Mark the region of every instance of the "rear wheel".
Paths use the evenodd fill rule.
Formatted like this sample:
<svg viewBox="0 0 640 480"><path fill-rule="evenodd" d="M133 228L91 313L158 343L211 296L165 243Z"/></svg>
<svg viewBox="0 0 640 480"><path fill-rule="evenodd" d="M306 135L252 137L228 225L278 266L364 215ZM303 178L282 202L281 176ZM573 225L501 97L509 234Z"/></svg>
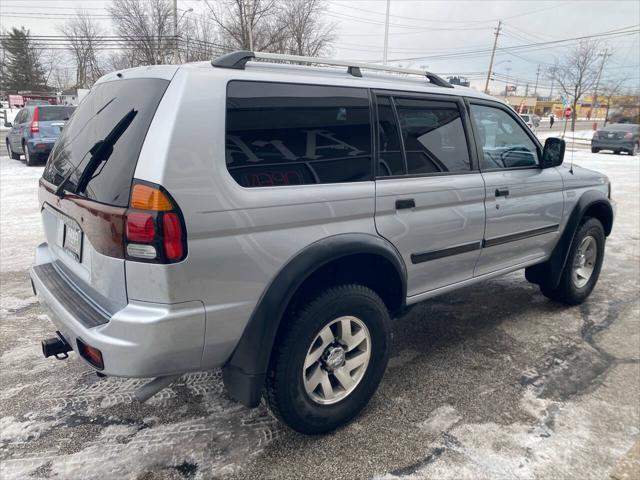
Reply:
<svg viewBox="0 0 640 480"><path fill-rule="evenodd" d="M638 154L638 151L640 148L638 144L639 143L637 143L633 145L632 149L628 152L629 154L634 156Z"/></svg>
<svg viewBox="0 0 640 480"><path fill-rule="evenodd" d="M23 143L23 149L25 157L25 164L28 166L32 166L36 165L37 161L37 155L29 153L29 149L25 143Z"/></svg>
<svg viewBox="0 0 640 480"><path fill-rule="evenodd" d="M593 153L597 153L601 150L599 148L595 147L591 147L591 152Z"/></svg>
<svg viewBox="0 0 640 480"><path fill-rule="evenodd" d="M604 256L605 235L603 226L600 221L594 218L587 218L581 225L575 235L561 278L557 287L552 287L548 281L540 284L541 291L548 298L571 305L581 304L588 297L595 286L599 277Z"/></svg>
<svg viewBox="0 0 640 480"><path fill-rule="evenodd" d="M615 149L617 150L613 150L613 153L617 155L621 153L621 150L619 149Z"/></svg>
<svg viewBox="0 0 640 480"><path fill-rule="evenodd" d="M6 146L8 155L11 159L16 160L20 160L20 155L13 152L9 141L7 138L6 142Z"/></svg>
<svg viewBox="0 0 640 480"><path fill-rule="evenodd" d="M286 330L280 334L272 358L266 384L266 399L274 414L293 429L303 433L312 434L330 431L348 422L362 410L375 392L384 373L388 359L390 339L388 311L379 296L368 288L358 285L347 285L328 289L284 320Z"/></svg>

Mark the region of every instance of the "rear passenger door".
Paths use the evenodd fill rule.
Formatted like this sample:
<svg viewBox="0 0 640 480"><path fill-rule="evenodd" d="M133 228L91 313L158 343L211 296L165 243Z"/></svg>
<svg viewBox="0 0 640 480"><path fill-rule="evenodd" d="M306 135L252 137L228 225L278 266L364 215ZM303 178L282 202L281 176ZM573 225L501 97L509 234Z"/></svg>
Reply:
<svg viewBox="0 0 640 480"><path fill-rule="evenodd" d="M404 258L408 275L408 296L416 295L471 278L480 252L485 220L484 201L485 190L483 180L475 165L475 156L467 140L470 129L467 113L461 100L451 96L430 96L401 93L387 93L380 91L375 94L377 121L376 227L379 233L393 243Z"/></svg>
<svg viewBox="0 0 640 480"><path fill-rule="evenodd" d="M470 100L470 110L479 152L480 166L486 186L486 228L484 246L475 272L475 276L542 259L548 255L557 241L563 208L563 184L561 176L556 168L542 169L540 165L541 152L529 129L520 122L516 114L509 108L495 102L486 102Z"/></svg>

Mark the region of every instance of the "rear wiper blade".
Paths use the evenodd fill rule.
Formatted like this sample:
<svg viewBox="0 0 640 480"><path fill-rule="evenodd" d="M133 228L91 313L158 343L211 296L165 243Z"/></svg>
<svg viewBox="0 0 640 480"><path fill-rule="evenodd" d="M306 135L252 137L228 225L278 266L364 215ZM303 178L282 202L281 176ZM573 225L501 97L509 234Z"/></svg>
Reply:
<svg viewBox="0 0 640 480"><path fill-rule="evenodd" d="M74 193L82 193L91 179L94 173L102 162L108 160L113 151L113 147L132 122L138 112L134 109L130 109L107 135L103 140L96 142L90 150L91 156L84 170L79 178L75 188Z"/></svg>

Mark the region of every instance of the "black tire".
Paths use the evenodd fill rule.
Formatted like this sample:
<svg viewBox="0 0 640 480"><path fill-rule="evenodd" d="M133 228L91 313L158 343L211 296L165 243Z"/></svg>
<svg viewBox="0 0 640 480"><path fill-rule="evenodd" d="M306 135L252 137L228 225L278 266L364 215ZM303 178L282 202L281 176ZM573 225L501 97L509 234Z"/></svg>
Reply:
<svg viewBox="0 0 640 480"><path fill-rule="evenodd" d="M597 282L601 269L604 256L605 238L604 229L601 222L594 218L586 217L579 227L574 237L562 275L558 285L554 288L547 282L541 282L540 287L543 294L550 299L569 305L578 305L585 301L591 293ZM574 264L580 246L584 239L590 235L596 242L596 252L597 256L594 263L593 271L585 285L579 287L575 284L573 276Z"/></svg>
<svg viewBox="0 0 640 480"><path fill-rule="evenodd" d="M613 150L613 153L617 155L618 155L622 152L621 151L620 149L615 149L617 150Z"/></svg>
<svg viewBox="0 0 640 480"><path fill-rule="evenodd" d="M373 291L361 285L344 285L328 289L282 320L286 323L276 342L272 356L266 382L266 400L274 415L294 430L307 434L316 434L330 431L352 420L366 405L375 392L384 374L388 360L390 344L390 320L387 308L379 296ZM314 401L304 388L303 365L312 343L320 331L336 319L343 316L354 316L365 324L370 335L370 355L366 369L355 389L344 398L330 405L323 405Z"/></svg>
<svg viewBox="0 0 640 480"><path fill-rule="evenodd" d="M591 147L591 152L594 153L599 153L600 149L595 147Z"/></svg>
<svg viewBox="0 0 640 480"><path fill-rule="evenodd" d="M639 150L640 150L640 147L638 143L637 143L633 145L632 149L628 151L628 154L633 156L637 155Z"/></svg>
<svg viewBox="0 0 640 480"><path fill-rule="evenodd" d="M30 167L34 166L38 164L38 156L35 154L30 154L28 148L24 142L23 144L23 148L25 159L25 164Z"/></svg>
<svg viewBox="0 0 640 480"><path fill-rule="evenodd" d="M6 141L6 146L9 157L14 160L20 160L20 155L13 152L8 139Z"/></svg>

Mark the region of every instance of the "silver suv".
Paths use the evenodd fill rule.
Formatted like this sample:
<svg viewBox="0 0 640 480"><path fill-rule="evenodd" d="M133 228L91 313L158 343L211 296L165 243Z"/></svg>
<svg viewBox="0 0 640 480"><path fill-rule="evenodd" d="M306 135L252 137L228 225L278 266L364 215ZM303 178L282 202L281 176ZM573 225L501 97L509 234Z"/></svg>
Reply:
<svg viewBox="0 0 640 480"><path fill-rule="evenodd" d="M443 293L520 269L548 298L574 305L585 301L597 282L614 216L607 177L581 167L563 167L564 141L550 138L543 147L511 107L469 88L454 87L431 73L336 61L240 51L220 57L209 63L138 68L110 74L99 80L71 118L49 158L38 192L46 241L38 247L31 273L34 288L56 327L57 336L43 341L43 354L64 358L71 349L103 375L156 378L136 392L143 401L185 372L221 367L228 394L248 407L256 407L263 395L275 415L300 433L326 432L352 419L366 405L383 377L390 350L389 322L410 305ZM394 70L403 73L379 72L363 74L363 70Z"/></svg>

